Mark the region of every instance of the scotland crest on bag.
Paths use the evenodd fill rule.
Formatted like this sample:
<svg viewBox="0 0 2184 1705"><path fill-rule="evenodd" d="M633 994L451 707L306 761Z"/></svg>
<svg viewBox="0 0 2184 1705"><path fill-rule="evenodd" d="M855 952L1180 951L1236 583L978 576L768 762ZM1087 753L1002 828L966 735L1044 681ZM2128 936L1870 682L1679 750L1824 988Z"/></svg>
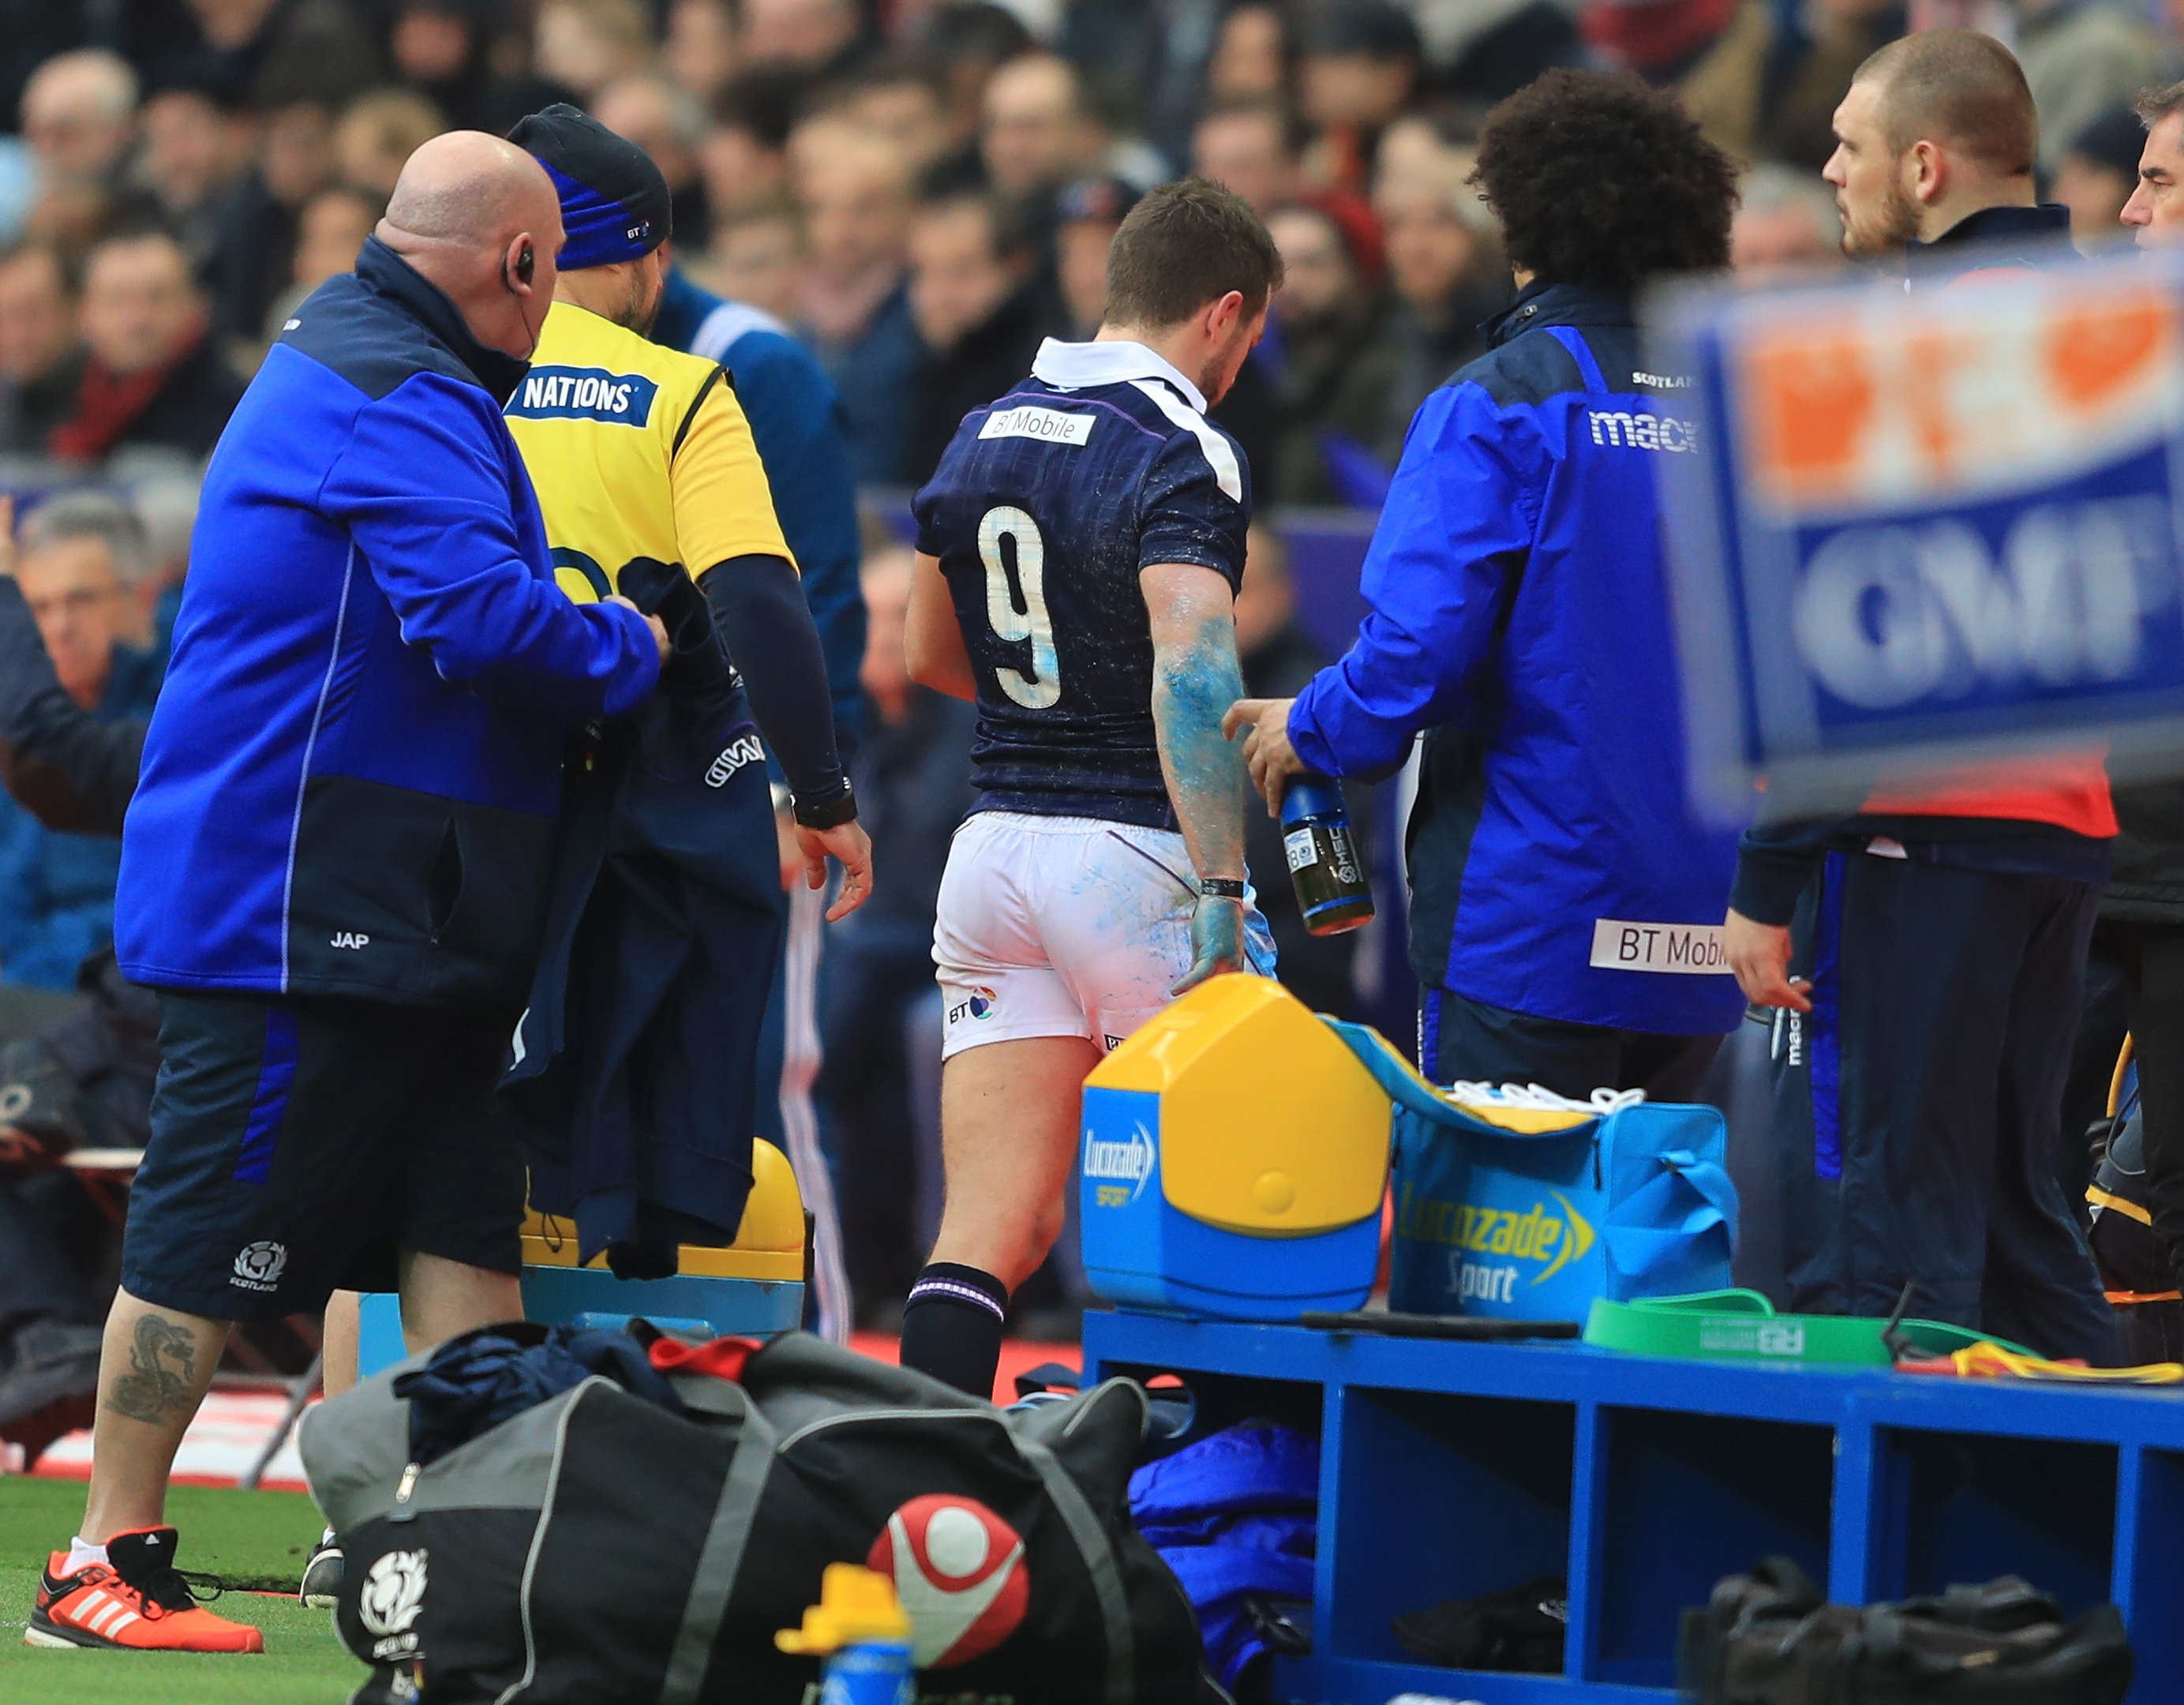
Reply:
<svg viewBox="0 0 2184 1705"><path fill-rule="evenodd" d="M1342 1024L1344 1036L1394 1100L1394 1227L1390 1306L1395 1312L1584 1321L1594 1300L1677 1295L1729 1287L1738 1202L1724 1164L1727 1134L1721 1113L1710 1106L1646 1103L1634 1093L1599 1092L1592 1103L1573 1102L1542 1091L1468 1085L1453 1091L1435 1089L1373 1031Z"/></svg>

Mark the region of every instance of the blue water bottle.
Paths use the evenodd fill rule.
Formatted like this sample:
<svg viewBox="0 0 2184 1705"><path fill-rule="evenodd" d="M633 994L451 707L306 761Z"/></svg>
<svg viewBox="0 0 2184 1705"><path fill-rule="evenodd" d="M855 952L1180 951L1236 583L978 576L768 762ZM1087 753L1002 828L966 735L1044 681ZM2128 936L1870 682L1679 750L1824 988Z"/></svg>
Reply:
<svg viewBox="0 0 2184 1705"><path fill-rule="evenodd" d="M866 1641L844 1646L830 1655L824 1668L820 1705L915 1705L910 1646L906 1638L900 1641Z"/></svg>
<svg viewBox="0 0 2184 1705"><path fill-rule="evenodd" d="M855 1563L829 1563L823 1573L821 1603L806 1608L800 1628L777 1632L777 1647L786 1652L825 1658L818 1705L916 1705L911 1624L895 1594L894 1583L885 1575Z"/></svg>
<svg viewBox="0 0 2184 1705"><path fill-rule="evenodd" d="M1309 933L1330 936L1360 928L1374 917L1375 906L1339 784L1324 775L1306 772L1289 780L1283 796L1281 814L1285 854L1301 913Z"/></svg>

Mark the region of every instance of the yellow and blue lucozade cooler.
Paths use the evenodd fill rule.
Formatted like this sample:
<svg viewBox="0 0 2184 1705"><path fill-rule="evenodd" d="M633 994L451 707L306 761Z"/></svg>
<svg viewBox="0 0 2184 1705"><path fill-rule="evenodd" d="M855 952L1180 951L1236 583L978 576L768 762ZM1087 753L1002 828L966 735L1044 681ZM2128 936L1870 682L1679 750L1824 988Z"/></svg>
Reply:
<svg viewBox="0 0 2184 1705"><path fill-rule="evenodd" d="M1585 1321L1596 1298L1617 1301L1727 1289L1736 1235L1737 1197L1724 1166L1726 1133L1722 1114L1712 1106L1651 1103L1602 1091L1590 1106L1536 1091L1433 1088L1374 1031L1334 1024L1394 1104L1394 1219L1390 1308L1402 1312Z"/></svg>
<svg viewBox="0 0 2184 1705"><path fill-rule="evenodd" d="M1584 1321L1595 1297L1623 1300L1728 1288L1738 1206L1724 1167L1725 1126L1717 1110L1605 1096L1597 1106L1537 1094L1435 1089L1373 1030L1315 1016L1273 980L1242 975L1213 978L1177 1001L1110 1054L1085 1080L1080 1156L1083 1259L1094 1290L1114 1303L1217 1318L1269 1321L1361 1307L1373 1288L1392 1145L1396 1227L1390 1307L1402 1312Z"/></svg>
<svg viewBox="0 0 2184 1705"><path fill-rule="evenodd" d="M1213 978L1183 996L1118 1046L1088 1077L1084 1091L1081 1216L1083 1259L1089 1282L1101 1297L1131 1306L1240 1320L1293 1320L1304 1310L1354 1310L1368 1298L1376 1273L1390 1132L1390 1097L1342 1038L1271 978L1235 974Z"/></svg>

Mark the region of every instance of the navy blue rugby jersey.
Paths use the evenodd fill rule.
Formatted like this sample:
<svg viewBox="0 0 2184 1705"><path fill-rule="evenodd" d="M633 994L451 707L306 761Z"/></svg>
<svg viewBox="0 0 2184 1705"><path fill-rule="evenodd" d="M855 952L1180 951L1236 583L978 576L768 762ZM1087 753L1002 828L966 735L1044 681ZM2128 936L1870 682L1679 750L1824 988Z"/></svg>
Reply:
<svg viewBox="0 0 2184 1705"><path fill-rule="evenodd" d="M1153 650L1139 574L1163 561L1205 566L1240 586L1250 510L1249 471L1234 440L1206 420L1199 388L1155 352L1130 341L1070 344L1047 340L1028 377L1007 395L967 415L929 483L914 499L918 549L939 559L978 680L978 726L972 761L980 809L1086 816L1172 829L1177 823L1160 765L1151 708Z"/></svg>

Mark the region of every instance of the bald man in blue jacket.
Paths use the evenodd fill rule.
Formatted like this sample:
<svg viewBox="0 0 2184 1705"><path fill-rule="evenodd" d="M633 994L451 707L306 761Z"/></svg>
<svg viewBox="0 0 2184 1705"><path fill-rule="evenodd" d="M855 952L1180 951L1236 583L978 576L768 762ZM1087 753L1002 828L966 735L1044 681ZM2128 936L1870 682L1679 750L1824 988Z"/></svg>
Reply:
<svg viewBox="0 0 2184 1705"><path fill-rule="evenodd" d="M162 1064L103 1353L94 1474L82 1528L47 1564L25 1635L30 1644L245 1652L263 1649L258 1630L203 1611L175 1568L176 1535L163 1520L166 1474L235 1321L318 1309L335 1288L400 1290L414 1348L516 1312L522 1161L493 1100L504 1050L538 955L558 806L562 744L571 725L639 706L656 685L666 634L626 604L574 605L558 590L535 496L500 413L543 324L562 237L557 197L541 167L498 138L455 131L415 153L356 269L323 285L285 326L210 460L166 685L144 739L138 788L125 822L114 937L123 972L160 993Z"/></svg>

